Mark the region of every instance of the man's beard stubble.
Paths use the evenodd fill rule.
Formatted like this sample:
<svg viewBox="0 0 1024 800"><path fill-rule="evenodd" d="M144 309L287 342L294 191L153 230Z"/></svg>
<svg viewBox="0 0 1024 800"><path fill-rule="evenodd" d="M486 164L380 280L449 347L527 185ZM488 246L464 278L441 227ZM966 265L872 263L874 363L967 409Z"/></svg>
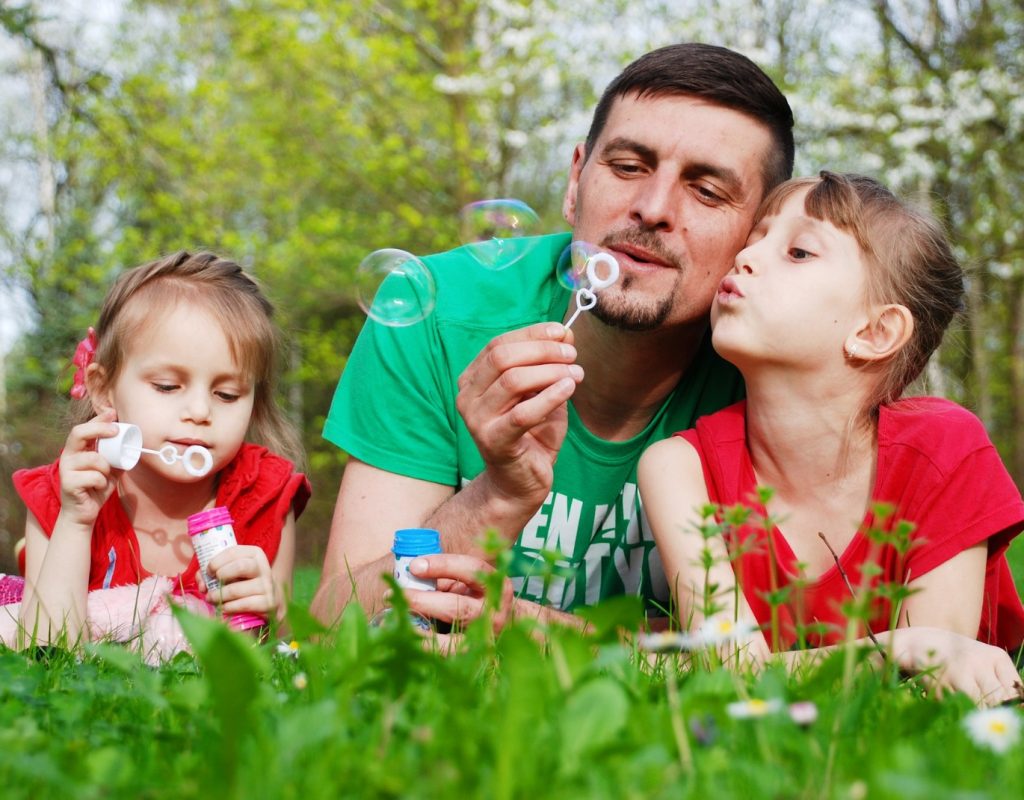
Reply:
<svg viewBox="0 0 1024 800"><path fill-rule="evenodd" d="M679 257L665 248L656 234L651 231L635 228L614 231L601 241L602 248L611 248L623 244L634 244L667 261L677 270L671 287L663 297L647 300L629 296L629 289L636 279L634 275L622 274L614 288L614 297L605 292L598 292L597 304L591 312L604 324L617 329L630 332L643 332L656 329L664 323L674 307L676 295L682 276L682 267Z"/></svg>

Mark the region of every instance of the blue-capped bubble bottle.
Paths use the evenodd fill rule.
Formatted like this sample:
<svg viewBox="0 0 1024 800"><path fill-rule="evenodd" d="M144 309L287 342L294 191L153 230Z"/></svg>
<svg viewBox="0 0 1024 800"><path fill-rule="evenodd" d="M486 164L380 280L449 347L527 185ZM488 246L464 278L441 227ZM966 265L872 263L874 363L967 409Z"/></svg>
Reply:
<svg viewBox="0 0 1024 800"><path fill-rule="evenodd" d="M420 590L436 590L436 582L432 579L417 578L409 572L409 566L416 557L442 553L439 533L436 529L419 528L396 529L392 550L395 559L394 576L396 581L401 587Z"/></svg>
<svg viewBox="0 0 1024 800"><path fill-rule="evenodd" d="M424 591L436 591L436 580L419 578L409 573L409 567L414 558L442 553L439 533L436 529L421 528L396 529L392 551L395 560L394 577L400 587ZM412 614L412 621L415 626L424 630L432 630L433 626L429 621L418 615Z"/></svg>

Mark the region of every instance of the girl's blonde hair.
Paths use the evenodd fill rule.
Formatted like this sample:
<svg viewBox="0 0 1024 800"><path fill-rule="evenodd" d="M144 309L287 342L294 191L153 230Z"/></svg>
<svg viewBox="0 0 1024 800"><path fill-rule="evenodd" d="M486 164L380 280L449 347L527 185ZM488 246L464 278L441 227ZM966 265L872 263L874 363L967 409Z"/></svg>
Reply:
<svg viewBox="0 0 1024 800"><path fill-rule="evenodd" d="M291 460L301 469L304 463L304 454L296 429L276 404L275 395L279 352L282 346L281 334L273 321L273 306L263 293L257 281L236 263L208 252L192 254L185 250L129 270L120 275L106 296L96 329L97 345L93 361L103 369L102 379L108 387L116 381L124 364L130 344L152 320L153 314L174 308L179 302L202 306L220 321L234 359L253 385L254 403L247 438ZM72 412L76 422L84 421L94 413L87 398L79 402Z"/></svg>
<svg viewBox="0 0 1024 800"><path fill-rule="evenodd" d="M861 249L867 265L867 302L871 304L901 304L909 310L914 320L913 332L909 340L879 371L877 382L868 400L867 411L874 413L880 404L894 402L922 371L942 340L945 330L963 307L964 281L962 268L953 254L946 233L934 216L901 200L878 181L864 176L821 171L818 177L793 179L778 186L766 197L757 213L757 220L776 213L790 196L809 187L804 203L805 211L809 216L829 223L853 236Z"/></svg>

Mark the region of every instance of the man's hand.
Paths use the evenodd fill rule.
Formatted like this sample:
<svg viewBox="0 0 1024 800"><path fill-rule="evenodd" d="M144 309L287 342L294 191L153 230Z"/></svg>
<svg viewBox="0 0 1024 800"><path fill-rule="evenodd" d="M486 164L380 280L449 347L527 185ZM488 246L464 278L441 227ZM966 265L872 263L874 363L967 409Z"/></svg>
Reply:
<svg viewBox="0 0 1024 800"><path fill-rule="evenodd" d="M583 377L583 369L575 363L576 351L572 344L572 333L559 323L548 322L537 324L496 337L467 367L458 380L457 407L487 466L485 472L477 479L496 495L535 511L545 500L553 482L553 466L567 432L567 402Z"/></svg>
<svg viewBox="0 0 1024 800"><path fill-rule="evenodd" d="M482 559L473 556L453 554L436 554L415 559L410 564L410 572L418 578L436 579L437 591L405 590L405 595L411 612L426 618L451 623L457 629L462 629L483 614L487 606L487 579L494 573L494 567ZM567 625L585 629L587 623L579 617L516 598L510 581L506 576L502 581L499 600L492 612L491 622L495 635L514 619L531 618L545 624L549 623ZM436 635L439 652L448 653L457 650L461 637L460 633L440 634Z"/></svg>

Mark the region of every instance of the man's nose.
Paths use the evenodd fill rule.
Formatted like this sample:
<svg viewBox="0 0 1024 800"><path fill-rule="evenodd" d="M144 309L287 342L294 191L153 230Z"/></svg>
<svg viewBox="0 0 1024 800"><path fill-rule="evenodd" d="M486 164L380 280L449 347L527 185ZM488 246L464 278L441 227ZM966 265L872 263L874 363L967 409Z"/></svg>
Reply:
<svg viewBox="0 0 1024 800"><path fill-rule="evenodd" d="M634 195L630 213L632 221L641 227L649 230L670 231L675 229L678 223L681 207L680 187L677 176L670 176L666 173L662 174L656 172L649 176L638 186Z"/></svg>

